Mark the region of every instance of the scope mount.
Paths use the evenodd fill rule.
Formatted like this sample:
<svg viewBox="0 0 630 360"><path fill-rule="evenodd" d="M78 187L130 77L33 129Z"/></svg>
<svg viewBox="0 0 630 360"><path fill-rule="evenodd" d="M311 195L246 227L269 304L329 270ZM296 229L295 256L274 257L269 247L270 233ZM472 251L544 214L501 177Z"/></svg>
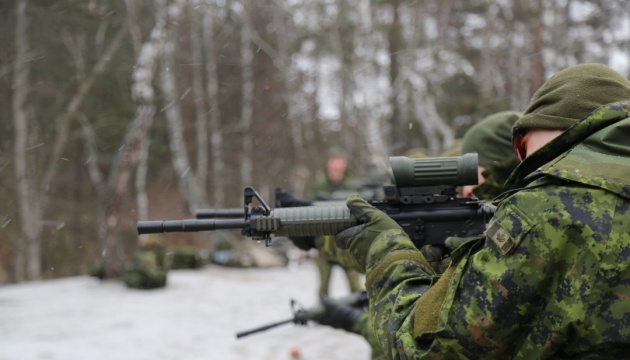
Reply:
<svg viewBox="0 0 630 360"><path fill-rule="evenodd" d="M457 195L456 186L446 185L423 186L415 188L400 188L395 185L384 185L383 188L385 196L385 200L394 203L411 204L434 203L446 202Z"/></svg>

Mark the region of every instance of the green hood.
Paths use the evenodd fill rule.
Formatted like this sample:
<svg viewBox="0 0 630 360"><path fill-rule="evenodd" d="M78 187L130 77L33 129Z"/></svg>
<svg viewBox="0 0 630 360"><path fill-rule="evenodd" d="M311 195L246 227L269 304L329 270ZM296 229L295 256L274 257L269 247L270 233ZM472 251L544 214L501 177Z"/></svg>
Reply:
<svg viewBox="0 0 630 360"><path fill-rule="evenodd" d="M522 112L510 111L503 111L486 117L469 129L462 139L461 152L463 154L476 152L478 155L478 165L488 168L494 165L507 161L518 161L517 157L512 145L512 128L515 122L522 116Z"/></svg>
<svg viewBox="0 0 630 360"><path fill-rule="evenodd" d="M601 107L573 126L552 141L529 156L521 163L507 181L508 187L513 189L524 187L545 175L577 182L611 191L630 199L630 143L629 139L630 131L630 100L626 100L609 104Z"/></svg>

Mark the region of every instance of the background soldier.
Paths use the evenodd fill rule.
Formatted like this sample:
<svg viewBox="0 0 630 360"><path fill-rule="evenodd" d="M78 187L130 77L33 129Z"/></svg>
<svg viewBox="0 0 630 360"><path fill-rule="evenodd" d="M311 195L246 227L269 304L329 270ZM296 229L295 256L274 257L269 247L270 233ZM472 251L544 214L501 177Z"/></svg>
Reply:
<svg viewBox="0 0 630 360"><path fill-rule="evenodd" d="M468 185L463 187L461 193L464 198L474 196L483 200L490 200L502 193L505 189L504 183L520 162L515 153L512 146L512 126L523 114L515 111L504 111L486 117L467 131L462 140L461 149L462 153L478 153L479 181L478 185Z"/></svg>
<svg viewBox="0 0 630 360"><path fill-rule="evenodd" d="M316 200L335 200L344 201L353 191L352 180L347 174L347 162L344 156L339 153L334 153L327 161L325 174L318 176L315 181L310 198ZM360 273L345 266L339 264L333 237L331 236L325 236L315 238L315 245L318 251L318 255L315 261L318 267L320 283L318 292L319 296L328 296L331 276L333 270L333 266L341 266L348 281L350 292L358 292L364 289L362 278Z"/></svg>

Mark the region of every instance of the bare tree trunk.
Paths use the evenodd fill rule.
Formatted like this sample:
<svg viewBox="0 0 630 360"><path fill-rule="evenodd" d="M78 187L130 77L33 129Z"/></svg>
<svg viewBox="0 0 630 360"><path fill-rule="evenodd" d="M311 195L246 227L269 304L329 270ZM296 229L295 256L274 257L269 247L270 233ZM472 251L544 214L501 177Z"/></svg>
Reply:
<svg viewBox="0 0 630 360"><path fill-rule="evenodd" d="M208 160L209 143L208 140L208 127L207 112L205 102L205 96L203 78L204 71L203 62L203 52L201 18L195 14L193 4L189 4L188 8L191 19L191 28L190 32L192 65L192 88L195 113L196 156L196 182L199 186L202 198L207 198Z"/></svg>
<svg viewBox="0 0 630 360"><path fill-rule="evenodd" d="M424 133L428 142L427 151L430 156L437 156L443 148L450 146L454 140L454 134L452 130L441 117L437 111L434 97L425 90L418 88L417 85L412 87L412 93L411 98L417 100L413 102L415 109L415 117L419 125L424 129Z"/></svg>
<svg viewBox="0 0 630 360"><path fill-rule="evenodd" d="M400 0L393 0L392 5L393 19L388 32L388 39L390 63L389 75L392 92L390 99L390 103L392 108L391 117L390 145L393 153L398 153L404 150L405 144L403 133L405 130L402 123L402 114L396 91L397 87L395 85L400 73L400 67L399 60L400 52L403 46L403 42L399 12Z"/></svg>
<svg viewBox="0 0 630 360"><path fill-rule="evenodd" d="M186 141L184 136L182 111L177 91L175 55L177 32L173 27L167 33L163 51L160 70L161 88L166 105L163 109L166 118L169 131L169 147L171 151L173 168L177 176L179 189L185 200L189 210L192 214L196 209L208 206L205 192L202 185L197 182L198 178L195 171L191 166L187 151ZM172 17L171 21L177 22L181 14L183 1L177 0L169 10Z"/></svg>
<svg viewBox="0 0 630 360"><path fill-rule="evenodd" d="M15 145L16 155L16 172L20 202L20 215L26 241L27 261L26 266L29 279L41 279L41 236L43 223L42 216L44 211L47 207L49 199L48 192L59 167L59 161L67 140L70 122L76 115L83 100L95 82L96 78L105 71L110 62L111 57L120 46L127 30L127 22L119 30L103 55L96 64L87 78L81 82L77 91L67 106L65 111L57 120L58 130L43 178L39 184L35 182L39 177L28 168L34 166L26 154L29 132L28 121L24 106L28 81L28 70L25 59L28 46L26 34L25 12L27 1L18 1L18 17L16 33L16 40L15 89L14 102L16 141ZM24 279L24 274L20 269L24 267L23 248L20 244L18 251L16 279Z"/></svg>
<svg viewBox="0 0 630 360"><path fill-rule="evenodd" d="M129 29L129 21L125 21L112 40L102 57L98 60L89 76L79 86L75 94L68 104L64 113L56 121L59 130L54 143L49 165L45 174L41 188L44 190L49 187L59 168L58 164L61 158L61 154L67 142L68 134L71 120L76 116L85 97L94 84L96 80L107 68L111 62L111 58L120 47Z"/></svg>
<svg viewBox="0 0 630 360"><path fill-rule="evenodd" d="M124 268L124 259L118 233L118 213L121 201L127 190L133 167L138 163L142 140L146 135L152 123L155 112L153 82L157 59L162 47L168 22L168 9L164 0L156 0L156 22L149 39L141 48L133 73L132 97L137 104L135 116L125 136L124 145L118 153L105 189L103 198L104 204L99 215L99 238L102 244L102 250L105 278L117 278L122 275Z"/></svg>
<svg viewBox="0 0 630 360"><path fill-rule="evenodd" d="M531 74L531 89L537 89L542 85L545 80L545 71L543 57L543 48L544 46L543 41L544 25L543 18L544 12L542 0L538 0L536 3L536 10L538 14L534 27L533 56L533 62Z"/></svg>
<svg viewBox="0 0 630 360"><path fill-rule="evenodd" d="M14 158L17 192L19 203L20 221L22 238L17 240L16 247L15 274L17 282L25 280L25 252L28 252L28 274L30 279L38 279L41 274L38 243L41 230L40 221L41 208L37 200L36 187L33 181L35 177L27 156L28 146L29 124L27 112L25 106L27 100L29 71L27 59L28 51L27 23L26 12L28 0L17 0L16 23L16 34L15 38L16 52L14 64L13 93L12 102L15 140L14 145Z"/></svg>
<svg viewBox="0 0 630 360"><path fill-rule="evenodd" d="M144 136L141 141L138 162L135 179L135 185L137 213L137 219L141 221L149 219L149 204L147 190L146 186L147 182L148 165L150 138L149 136ZM132 43L136 54L140 54L142 47L142 33L138 21L138 12L136 7L136 3L130 0L125 0L129 18L131 19L130 33L133 39ZM151 107L154 99L145 99L151 102ZM155 108L150 111L155 114ZM139 240L141 242L144 240L141 236Z"/></svg>
<svg viewBox="0 0 630 360"><path fill-rule="evenodd" d="M492 43L493 27L488 24L493 24L496 20L496 15L492 10L494 6L490 5L490 11L486 11L485 21L487 25L483 31L483 47L481 54L480 74L479 78L480 82L480 89L483 100L488 100L492 98L494 81L493 77L494 57L494 53Z"/></svg>
<svg viewBox="0 0 630 360"><path fill-rule="evenodd" d="M339 75L341 90L341 95L339 101L340 118L341 128L340 133L344 135L344 146L347 151L354 152L356 140L348 134L355 134L351 129L351 125L354 117L353 94L355 88L353 67L355 46L354 40L355 32L354 25L348 16L349 8L346 0L337 0L338 13L337 21L339 25L337 27L338 49L337 49L341 64L339 71Z"/></svg>
<svg viewBox="0 0 630 360"><path fill-rule="evenodd" d="M146 189L148 167L149 147L150 141L148 136L144 136L141 141L138 158L138 164L136 172L135 184L137 211L137 216L139 221L149 220L149 206L148 195ZM152 112L154 115L154 108Z"/></svg>
<svg viewBox="0 0 630 360"><path fill-rule="evenodd" d="M225 157L223 149L223 138L221 122L221 114L219 104L219 86L218 71L216 55L216 46L213 35L214 29L213 13L209 10L204 13L202 35L205 46L206 82L207 92L209 107L210 144L212 156L212 164L213 204L218 207L223 207L225 200Z"/></svg>
<svg viewBox="0 0 630 360"><path fill-rule="evenodd" d="M384 182L389 164L387 160L390 150L383 134L384 125L386 116L383 111L376 111L380 107L392 107L394 101L381 100L389 97L380 95L375 98L372 91L366 91L366 87L372 89L378 87L379 67L376 55L378 53L380 36L373 30L372 11L370 0L362 0L359 4L359 19L357 25L358 30L356 37L357 47L364 49L367 56L363 56L356 60L357 66L362 70L356 74L355 82L365 85L357 88L353 91L365 100L356 105L358 117L364 124L359 125L360 133L368 151L361 151L363 157L361 161L366 164L366 170L359 175L363 177L369 176L371 181ZM403 129L399 109L396 104L392 109L391 126L397 131L399 136L398 140L402 140ZM403 43L399 29L390 29L389 36L389 49L396 52ZM390 95L393 83L398 76L399 72L397 54L393 54L395 58L389 57L395 63L390 63ZM395 24L393 28L397 28L400 24ZM388 98L393 99L393 95ZM398 19L393 22L397 23Z"/></svg>
<svg viewBox="0 0 630 360"><path fill-rule="evenodd" d="M254 54L252 47L252 38L253 24L246 20L243 24L241 35L241 54L242 90L243 96L241 120L242 145L241 168L241 181L243 186L248 186L252 185L253 175L253 149L252 138L250 133L251 129L253 113L254 89L254 72L253 68Z"/></svg>

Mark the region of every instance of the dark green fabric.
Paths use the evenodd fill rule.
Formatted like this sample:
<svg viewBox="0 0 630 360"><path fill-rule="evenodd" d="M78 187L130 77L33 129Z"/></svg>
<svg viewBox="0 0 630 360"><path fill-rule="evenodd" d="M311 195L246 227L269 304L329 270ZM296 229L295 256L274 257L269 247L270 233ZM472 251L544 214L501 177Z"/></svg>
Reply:
<svg viewBox="0 0 630 360"><path fill-rule="evenodd" d="M512 189L523 187L538 177L544 176L543 166L580 143L590 149L612 154L611 157L617 157L624 161L627 150L623 151L618 147L628 143L614 138L622 135L611 135L606 131L601 139L602 143L596 145L586 139L603 129L612 128L619 125L613 125L630 116L630 99L602 106L587 117L573 126L549 143L542 147L522 161L506 182L506 187ZM598 165L601 170L606 171L606 167Z"/></svg>
<svg viewBox="0 0 630 360"><path fill-rule="evenodd" d="M592 63L572 66L555 74L537 90L523 116L515 124L513 130L514 134L530 129L567 129L602 105L630 98L630 81L606 65Z"/></svg>
<svg viewBox="0 0 630 360"><path fill-rule="evenodd" d="M196 269L200 268L204 265L204 261L202 257L197 250L191 247L186 246L175 249L169 256L169 269Z"/></svg>
<svg viewBox="0 0 630 360"><path fill-rule="evenodd" d="M517 160L516 154L513 148L511 139L513 126L524 113L513 111L504 111L489 116L483 119L467 131L463 138L461 150L463 154L476 152L478 155L478 164L487 168L498 163L504 162L507 158Z"/></svg>
<svg viewBox="0 0 630 360"><path fill-rule="evenodd" d="M473 189L473 193L477 198L485 200L491 200L510 189L505 186L506 181L510 176L513 171L517 168L520 162L517 158L512 159L511 157L492 166L487 167L485 171L482 174L485 180L482 184Z"/></svg>
<svg viewBox="0 0 630 360"><path fill-rule="evenodd" d="M371 324L369 317L369 314L366 310L357 320L351 332L355 333L362 336L367 340L371 347L371 360L383 360L387 359L387 358L381 349L377 339L372 329Z"/></svg>

